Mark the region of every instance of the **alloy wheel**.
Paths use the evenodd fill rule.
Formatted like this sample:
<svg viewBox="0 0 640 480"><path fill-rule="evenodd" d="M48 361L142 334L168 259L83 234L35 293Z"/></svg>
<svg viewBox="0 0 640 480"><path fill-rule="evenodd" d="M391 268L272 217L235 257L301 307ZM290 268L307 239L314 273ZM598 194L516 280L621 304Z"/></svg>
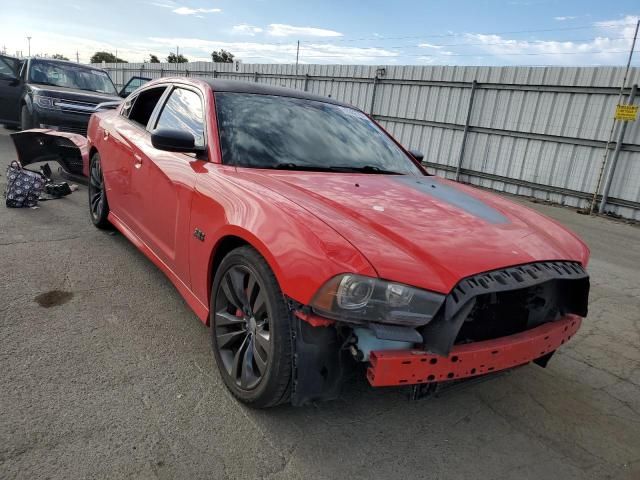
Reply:
<svg viewBox="0 0 640 480"><path fill-rule="evenodd" d="M244 390L253 390L266 374L271 352L271 337L270 330L271 308L267 299L267 292L257 274L245 265L233 265L225 273L221 281L216 295L215 330L216 345L225 370L238 387Z"/></svg>
<svg viewBox="0 0 640 480"><path fill-rule="evenodd" d="M104 185L102 172L100 163L96 158L91 164L89 184L89 189L90 211L93 217L97 219L101 216L104 206Z"/></svg>

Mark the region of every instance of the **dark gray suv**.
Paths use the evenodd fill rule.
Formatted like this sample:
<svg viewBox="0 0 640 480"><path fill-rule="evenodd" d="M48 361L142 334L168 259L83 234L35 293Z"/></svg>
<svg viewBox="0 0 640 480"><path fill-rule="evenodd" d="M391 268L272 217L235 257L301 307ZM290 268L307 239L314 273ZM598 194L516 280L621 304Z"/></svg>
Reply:
<svg viewBox="0 0 640 480"><path fill-rule="evenodd" d="M95 112L98 105L104 102L121 101L120 94L130 93L126 87L119 93L107 72L90 66L64 61L45 58L31 58L24 60L0 55L0 123L19 127L23 130L33 128L45 128L85 135L90 115ZM140 84L140 77L135 77Z"/></svg>

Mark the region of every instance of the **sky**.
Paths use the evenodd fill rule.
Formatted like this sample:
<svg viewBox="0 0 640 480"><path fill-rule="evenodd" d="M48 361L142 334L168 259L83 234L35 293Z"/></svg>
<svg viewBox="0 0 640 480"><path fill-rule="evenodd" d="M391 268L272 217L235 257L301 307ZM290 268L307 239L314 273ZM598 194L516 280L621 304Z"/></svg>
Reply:
<svg viewBox="0 0 640 480"><path fill-rule="evenodd" d="M586 0L555 1L551 0L438 0L299 1L251 0L77 0L0 0L0 52L28 54L28 36L32 55L51 55L58 53L85 63L96 50L109 51L130 62L148 61L151 53L163 60L176 48L191 61L210 61L212 50L227 49L244 63L294 63L299 42L299 63L398 65L622 65L626 63L640 9L640 1ZM640 66L639 51L631 65Z"/></svg>

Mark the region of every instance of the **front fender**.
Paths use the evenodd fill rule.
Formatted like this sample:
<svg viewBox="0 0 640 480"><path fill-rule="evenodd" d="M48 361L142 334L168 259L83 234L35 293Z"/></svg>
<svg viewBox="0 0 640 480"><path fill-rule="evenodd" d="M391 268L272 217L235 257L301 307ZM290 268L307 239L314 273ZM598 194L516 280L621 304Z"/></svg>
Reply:
<svg viewBox="0 0 640 480"><path fill-rule="evenodd" d="M190 238L190 266L192 289L200 301L208 306L212 273L208 272L218 247L224 238L231 236L239 238L255 248L265 259L274 273L284 294L303 304L308 304L315 293L327 280L340 273L352 272L376 277L376 271L361 253L334 230L309 212L277 193L261 185L238 178L233 167L207 164L203 173L199 174L191 207L191 231L197 229L205 233L204 239Z"/></svg>

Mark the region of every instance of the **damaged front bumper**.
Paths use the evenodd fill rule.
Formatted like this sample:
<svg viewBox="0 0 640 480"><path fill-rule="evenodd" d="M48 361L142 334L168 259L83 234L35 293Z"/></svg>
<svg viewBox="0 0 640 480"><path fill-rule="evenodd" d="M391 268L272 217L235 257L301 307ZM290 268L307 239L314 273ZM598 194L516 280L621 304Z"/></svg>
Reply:
<svg viewBox="0 0 640 480"><path fill-rule="evenodd" d="M290 308L294 315L295 327L293 332L294 366L292 403L299 404L335 398L338 394L346 363L359 362L368 363L367 378L373 387L418 385L431 386L506 370L532 362L544 366L556 350L576 333L588 311L589 275L579 263L571 261L545 261L486 272L462 279L447 296L438 313L431 322L420 328L378 323L353 324L331 320L318 316L307 306L290 302Z"/></svg>
<svg viewBox="0 0 640 480"><path fill-rule="evenodd" d="M557 348L568 341L580 329L581 317L574 315L568 315L563 318L514 335L484 341L458 345L454 347L449 355L445 357L418 350L398 350L372 351L370 358L370 365L367 371L367 378L370 384L375 387L424 384L463 379L500 371L523 365L536 360L545 363Z"/></svg>
<svg viewBox="0 0 640 480"><path fill-rule="evenodd" d="M54 161L58 163L67 174L78 175L88 176L88 165L89 147L87 138L83 135L47 129L32 129L11 134L20 162L23 166L39 162Z"/></svg>

